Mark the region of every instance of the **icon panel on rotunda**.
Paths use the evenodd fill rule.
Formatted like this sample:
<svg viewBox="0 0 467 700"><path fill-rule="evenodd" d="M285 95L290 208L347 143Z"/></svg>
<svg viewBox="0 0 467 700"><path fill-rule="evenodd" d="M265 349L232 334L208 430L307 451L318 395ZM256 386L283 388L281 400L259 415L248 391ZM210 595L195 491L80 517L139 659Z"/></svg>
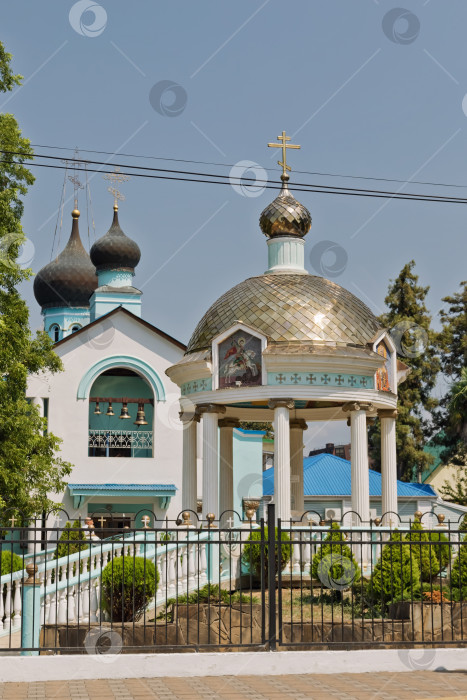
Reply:
<svg viewBox="0 0 467 700"><path fill-rule="evenodd" d="M218 385L220 389L238 386L240 381L241 386L257 386L262 384L262 339L240 328L217 345L218 359Z"/></svg>

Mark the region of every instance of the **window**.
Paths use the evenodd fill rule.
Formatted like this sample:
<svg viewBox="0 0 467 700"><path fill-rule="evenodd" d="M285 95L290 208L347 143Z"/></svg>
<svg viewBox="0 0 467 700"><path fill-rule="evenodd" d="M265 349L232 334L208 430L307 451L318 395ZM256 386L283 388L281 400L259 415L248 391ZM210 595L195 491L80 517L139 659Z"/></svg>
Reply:
<svg viewBox="0 0 467 700"><path fill-rule="evenodd" d="M72 334L73 333L74 333L79 330L80 330L80 326L76 324L71 327Z"/></svg>
<svg viewBox="0 0 467 700"><path fill-rule="evenodd" d="M53 325L50 329L51 336L54 342L58 342L59 341L60 329L58 325Z"/></svg>

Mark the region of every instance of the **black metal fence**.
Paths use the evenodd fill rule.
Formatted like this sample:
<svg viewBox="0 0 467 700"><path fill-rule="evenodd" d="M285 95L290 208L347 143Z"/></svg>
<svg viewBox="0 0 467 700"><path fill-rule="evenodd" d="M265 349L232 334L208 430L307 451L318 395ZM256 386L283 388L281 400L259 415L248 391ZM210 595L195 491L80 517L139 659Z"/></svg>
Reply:
<svg viewBox="0 0 467 700"><path fill-rule="evenodd" d="M380 527L350 528L336 523L303 525L276 523L274 505L268 505L268 521L242 523L234 513L238 526L224 528L214 521L200 522L194 513L185 512L180 520L156 527L112 526L113 536L102 539L106 529L94 529L81 522L67 528L2 527L0 570L0 653L76 653L107 654L185 650L332 648L435 645L461 646L467 642L467 544L462 533L442 527L425 530L417 520L406 530Z"/></svg>

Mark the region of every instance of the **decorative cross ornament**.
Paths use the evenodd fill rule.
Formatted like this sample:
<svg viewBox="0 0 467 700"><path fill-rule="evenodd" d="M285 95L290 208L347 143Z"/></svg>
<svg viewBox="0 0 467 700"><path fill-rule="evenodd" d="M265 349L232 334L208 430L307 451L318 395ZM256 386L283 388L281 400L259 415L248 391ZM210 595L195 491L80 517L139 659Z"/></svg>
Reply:
<svg viewBox="0 0 467 700"><path fill-rule="evenodd" d="M17 522L17 520L13 515L10 519L11 526L14 527L16 522Z"/></svg>
<svg viewBox="0 0 467 700"><path fill-rule="evenodd" d="M286 136L286 132L282 130L282 135L277 137L277 140L281 143L268 143L268 147L277 148L282 148L282 161L276 161L283 169L282 175L287 175L287 171L291 171L291 167L287 165L286 159L287 153L286 149L299 149L302 147L299 145L295 145L287 143L290 139L290 137Z"/></svg>
<svg viewBox="0 0 467 700"><path fill-rule="evenodd" d="M150 516L146 515L144 515L143 517L142 515L143 528L146 529L149 527L150 520Z"/></svg>
<svg viewBox="0 0 467 700"><path fill-rule="evenodd" d="M105 516L101 516L98 520L100 522L101 526L101 528L104 528L104 525L106 521L104 517Z"/></svg>
<svg viewBox="0 0 467 700"><path fill-rule="evenodd" d="M234 520L232 516L230 516L226 521L227 526L230 528L232 528L234 524Z"/></svg>
<svg viewBox="0 0 467 700"><path fill-rule="evenodd" d="M103 178L111 182L111 185L107 188L109 192L113 195L114 199L114 208L118 209L118 200L123 201L125 200L125 196L122 194L116 186L120 184L129 180L130 179L128 175L121 173L120 168L115 166L114 172L104 175Z"/></svg>

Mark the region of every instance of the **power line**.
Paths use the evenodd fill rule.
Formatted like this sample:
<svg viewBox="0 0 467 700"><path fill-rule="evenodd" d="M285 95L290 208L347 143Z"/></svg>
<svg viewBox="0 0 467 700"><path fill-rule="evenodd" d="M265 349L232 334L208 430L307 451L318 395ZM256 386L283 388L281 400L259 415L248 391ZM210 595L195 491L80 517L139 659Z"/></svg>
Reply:
<svg viewBox="0 0 467 700"><path fill-rule="evenodd" d="M440 196L428 196L413 194L394 193L380 194L376 192L368 190L355 190L347 191L351 188L322 189L322 186L314 186L298 187L292 184L288 189L295 191L339 195L367 197L374 198L395 199L409 201L417 201L446 203L467 204L467 199L459 198L451 198ZM246 183L241 180L237 183L232 183L230 178L227 180L212 180L195 178L179 177L164 175L157 175L133 172L128 173L122 172L122 174L149 179L157 179L174 181L191 182L206 184L214 184L232 186L233 184L245 187L258 187L257 181L251 184ZM48 168L51 169L66 169L67 165L55 165L48 163L40 163L30 162L28 166ZM105 174L115 172L112 170L105 170L101 168L87 168L88 172L104 173ZM261 189L278 189L278 185L265 184L261 185ZM203 174L204 177L224 177L226 176L206 175ZM25 164L12 161L11 165L23 165ZM81 161L84 163L90 162L88 161Z"/></svg>
<svg viewBox="0 0 467 700"><path fill-rule="evenodd" d="M294 170L295 173L313 175L325 177L343 178L387 182L394 182L402 184L414 184L465 189L467 185L450 183L412 180L371 176L365 176L336 173L330 173L318 171L310 171ZM124 157L185 163L233 168L239 164L232 164L207 161L203 161L156 156L151 156L139 154L121 153L103 151L90 149L80 148L80 152ZM42 148L60 150L76 151L76 148L56 146L52 145L30 144L34 148ZM278 168L265 167L258 164L258 168L266 171L279 172ZM252 165L251 170L255 169Z"/></svg>
<svg viewBox="0 0 467 700"><path fill-rule="evenodd" d="M208 178L213 178L229 180L229 184L233 184L231 180L236 180L243 186L248 186L248 181L253 184L249 186L277 189L275 185L270 186L259 184L270 182L259 178L241 177L209 173L142 166L127 165L119 163L110 163L106 161L96 161L76 158L70 159L64 159L59 156L38 154L30 157L62 161L67 163L72 162L75 166L81 164L85 167L89 164L129 168L133 170L147 170L153 172L159 172ZM449 201L455 202L463 199L441 195L424 195L420 193L410 193L398 191L372 190L365 188L351 188L339 186L330 186L296 182L289 188L298 191L311 191L330 190L334 193L345 193L365 193L366 197L371 194L397 198L401 195L405 198L413 198L426 197L431 201L439 200L444 202ZM0 150L4 154L25 156L23 152Z"/></svg>

